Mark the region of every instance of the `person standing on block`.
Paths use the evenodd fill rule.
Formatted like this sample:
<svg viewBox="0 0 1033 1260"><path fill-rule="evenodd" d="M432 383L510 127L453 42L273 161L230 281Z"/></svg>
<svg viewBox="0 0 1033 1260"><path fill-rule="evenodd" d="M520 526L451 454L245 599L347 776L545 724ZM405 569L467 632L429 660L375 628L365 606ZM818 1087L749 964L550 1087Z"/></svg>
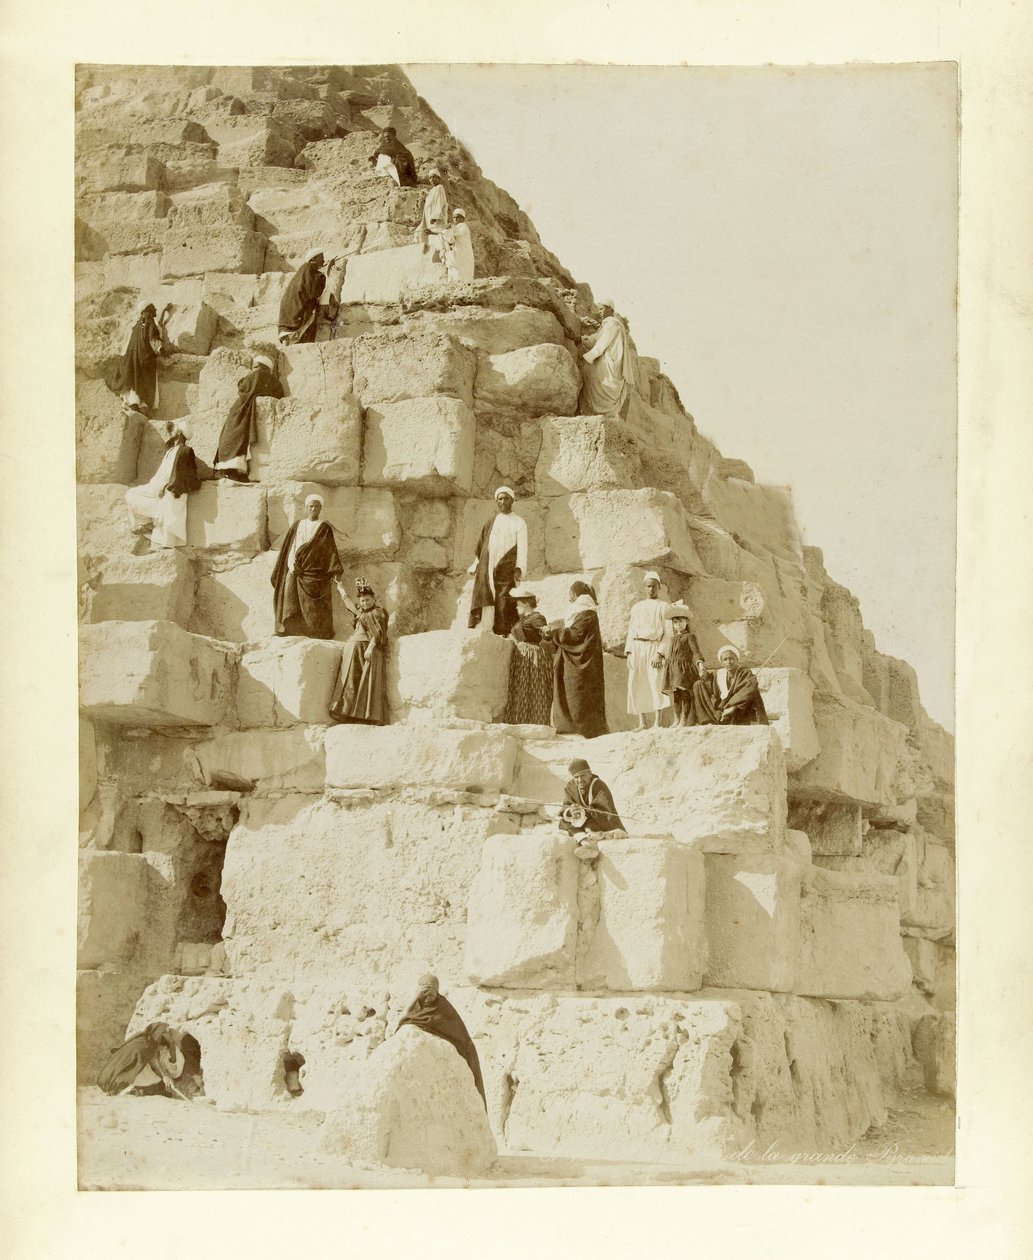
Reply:
<svg viewBox="0 0 1033 1260"><path fill-rule="evenodd" d="M674 710L674 726L683 727L695 725L697 721L694 706L693 687L696 682L706 676L706 668L696 637L690 628L690 611L683 603L677 603L669 607L665 615L671 622L673 634L663 691L670 696Z"/></svg>
<svg viewBox="0 0 1033 1260"><path fill-rule="evenodd" d="M638 730L661 724L661 712L672 703L663 689L673 636L671 621L665 617L671 604L660 599L661 579L656 572L650 571L643 575L647 596L632 607L624 650L628 668L627 705L628 714L638 716Z"/></svg>
<svg viewBox="0 0 1033 1260"><path fill-rule="evenodd" d="M635 353L628 330L622 319L615 314L613 304L608 301L601 306L602 320L598 333L592 338L586 339L589 349L582 355L583 367L583 383L579 410L581 415L619 415L629 397L629 389L635 385Z"/></svg>
<svg viewBox="0 0 1033 1260"><path fill-rule="evenodd" d="M194 452L189 444L192 432L189 420L185 417L167 425L166 453L148 484L127 488L125 495L132 532L143 535L151 528L151 547L174 548L185 546L187 538L188 495L199 489L201 484Z"/></svg>
<svg viewBox="0 0 1033 1260"><path fill-rule="evenodd" d="M281 298L279 310L279 339L282 346L315 342L321 295L327 281L321 270L325 263L322 249L313 249L309 253L288 284Z"/></svg>
<svg viewBox="0 0 1033 1260"><path fill-rule="evenodd" d="M343 571L331 524L320 518L324 500L319 494L310 494L305 500L305 515L292 524L284 538L271 577L274 593L275 633L281 636L302 636L331 640L334 636L331 584Z"/></svg>
<svg viewBox="0 0 1033 1260"><path fill-rule="evenodd" d="M388 640L388 614L377 602L373 589L363 578L356 580L356 603L349 598L343 583L339 580L337 584L343 600L354 621L353 633L344 645L338 682L329 709L330 718L336 723L360 723L383 726L387 721L386 657Z"/></svg>
<svg viewBox="0 0 1033 1260"><path fill-rule="evenodd" d="M544 634L547 629L546 619L537 609L537 598L533 592L522 587L516 587L510 593L517 609L517 619L509 634L513 644L509 674L507 704L503 721L513 724L549 725L553 698L553 644Z"/></svg>
<svg viewBox="0 0 1033 1260"><path fill-rule="evenodd" d="M447 280L451 283L466 283L474 279L475 271L475 262L472 241L465 213L460 207L453 212L453 222L450 228L445 229L442 235Z"/></svg>
<svg viewBox="0 0 1033 1260"><path fill-rule="evenodd" d="M507 636L518 618L510 591L522 578L526 570L528 541L526 522L512 511L516 494L509 486L500 486L495 493L497 513L482 529L475 551L475 558L468 571L474 578L469 624L470 628L492 628L496 635Z"/></svg>
<svg viewBox="0 0 1033 1260"><path fill-rule="evenodd" d="M449 215L447 197L442 174L437 168L432 168L429 174L431 185L424 202L421 221L414 234L414 238L421 246L423 252L427 253L430 248L430 236L439 238L449 224Z"/></svg>
<svg viewBox="0 0 1033 1260"><path fill-rule="evenodd" d="M124 411L148 414L155 404L157 393L157 366L163 347L163 330L171 313L171 304L165 306L159 322L154 304L147 304L141 311L125 349L108 387L120 394Z"/></svg>
<svg viewBox="0 0 1033 1260"><path fill-rule="evenodd" d="M218 476L240 483L248 483L250 448L257 443L256 401L258 397L283 398L283 387L275 373L274 361L270 355L255 355L252 361L252 370L238 381L238 395L222 427L213 466Z"/></svg>
<svg viewBox="0 0 1033 1260"><path fill-rule="evenodd" d="M388 127L381 133L377 147L369 160L379 174L385 175L400 187L414 187L417 182L415 161L412 154L398 138L394 127Z"/></svg>
<svg viewBox="0 0 1033 1260"><path fill-rule="evenodd" d="M548 626L547 633L557 649L554 666L553 719L554 728L558 734L578 734L586 738L594 738L609 732L606 719L603 650L595 591L588 583L578 580L569 589L570 606L565 621Z"/></svg>

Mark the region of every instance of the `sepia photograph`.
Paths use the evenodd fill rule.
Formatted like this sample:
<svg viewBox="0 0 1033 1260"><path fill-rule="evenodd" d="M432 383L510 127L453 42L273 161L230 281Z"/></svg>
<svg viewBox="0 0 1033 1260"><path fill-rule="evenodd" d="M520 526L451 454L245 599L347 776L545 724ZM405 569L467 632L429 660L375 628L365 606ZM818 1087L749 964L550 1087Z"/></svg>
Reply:
<svg viewBox="0 0 1033 1260"><path fill-rule="evenodd" d="M953 1187L956 1119L955 591L958 380L959 65L948 60L879 65L95 64L74 67L75 428L79 755L76 1037L78 1184L80 1191L816 1185Z"/></svg>

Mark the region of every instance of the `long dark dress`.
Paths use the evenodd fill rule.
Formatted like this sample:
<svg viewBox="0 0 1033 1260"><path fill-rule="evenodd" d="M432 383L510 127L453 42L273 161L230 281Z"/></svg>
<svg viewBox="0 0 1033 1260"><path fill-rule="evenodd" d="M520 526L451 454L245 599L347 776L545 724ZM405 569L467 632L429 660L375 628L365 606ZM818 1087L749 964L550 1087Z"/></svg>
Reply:
<svg viewBox="0 0 1033 1260"><path fill-rule="evenodd" d="M121 393L135 391L143 405L149 409L154 407L156 392L158 355L154 348L154 343L161 345L162 335L153 314L144 311L135 324L125 351L109 382L109 386L114 392Z"/></svg>
<svg viewBox="0 0 1033 1260"><path fill-rule="evenodd" d="M174 1044L171 1030L166 1023L157 1022L148 1025L145 1029L128 1040L112 1054L98 1076L97 1084L107 1094L114 1095L129 1087L156 1056L162 1046L173 1048Z"/></svg>
<svg viewBox="0 0 1033 1260"><path fill-rule="evenodd" d="M285 289L280 302L278 323L280 335L295 344L313 342L315 338L319 301L326 283L326 278L313 260L302 264Z"/></svg>
<svg viewBox="0 0 1033 1260"><path fill-rule="evenodd" d="M238 395L222 427L214 462L215 468L227 468L246 473L248 449L257 442L256 419L256 398L261 397L283 398L283 386L274 372L261 363L238 381Z"/></svg>
<svg viewBox="0 0 1033 1260"><path fill-rule="evenodd" d="M704 724L725 724L734 725L757 724L769 724L756 676L746 667L739 666L729 671L727 696L721 701L715 674L711 673L693 685L694 707L697 721Z"/></svg>
<svg viewBox="0 0 1033 1260"><path fill-rule="evenodd" d="M415 161L412 154L397 137L382 137L380 142L372 158L373 162L382 154L390 157L398 173L401 187L413 187L417 184Z"/></svg>
<svg viewBox="0 0 1033 1260"><path fill-rule="evenodd" d="M545 618L536 610L517 620L509 635L514 643L509 674L507 704L503 721L512 724L548 725L550 721L553 693L553 646L547 639L543 641L542 632L547 626Z"/></svg>
<svg viewBox="0 0 1033 1260"><path fill-rule="evenodd" d="M587 608L573 619L572 623L552 632L552 637L557 646L554 673L553 726L558 733L576 733L590 739L607 733L602 639L597 612Z"/></svg>
<svg viewBox="0 0 1033 1260"><path fill-rule="evenodd" d="M343 649L340 673L329 711L330 717L337 723L361 723L382 725L387 723L386 657L387 647L388 614L383 608L376 606L368 611L360 611L354 615L354 630ZM371 660L366 661L365 653L370 641L374 644Z"/></svg>
<svg viewBox="0 0 1033 1260"><path fill-rule="evenodd" d="M313 538L298 548L295 558L295 573L289 571L287 561L299 522L295 522L287 532L271 576L274 592L275 634L284 636L297 635L323 639L333 639L333 627L331 581L343 572L332 529L328 522L320 521Z"/></svg>
<svg viewBox="0 0 1033 1260"><path fill-rule="evenodd" d="M586 812L585 830L602 832L619 829L626 830L622 821L616 811L615 804L608 786L597 775L593 777L584 793L577 779L572 777L565 786L563 803L581 805ZM562 820L559 828L571 834L576 829L570 824Z"/></svg>
<svg viewBox="0 0 1033 1260"><path fill-rule="evenodd" d="M666 669L663 691L672 696L678 716L688 725L698 724L695 709L693 688L699 677L696 664L704 660L695 636L691 630L675 632Z"/></svg>
<svg viewBox="0 0 1033 1260"><path fill-rule="evenodd" d="M478 1055L472 1039L461 1017L445 997L439 994L433 1003L424 1005L418 996L401 1017L398 1027L410 1024L441 1038L453 1045L469 1066L477 1089L486 1106L485 1093Z"/></svg>

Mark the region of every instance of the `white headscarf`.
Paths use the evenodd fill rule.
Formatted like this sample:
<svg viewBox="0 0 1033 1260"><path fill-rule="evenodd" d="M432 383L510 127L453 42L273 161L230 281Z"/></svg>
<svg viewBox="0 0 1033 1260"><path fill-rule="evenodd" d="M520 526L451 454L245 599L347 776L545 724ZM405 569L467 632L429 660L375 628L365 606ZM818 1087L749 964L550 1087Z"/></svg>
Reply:
<svg viewBox="0 0 1033 1260"><path fill-rule="evenodd" d="M741 659L739 651L733 645L727 644L721 647L716 655L719 663L726 654L732 654L737 662Z"/></svg>
<svg viewBox="0 0 1033 1260"><path fill-rule="evenodd" d="M309 251L306 255L304 260L306 263L313 260L317 257L322 256L324 252L322 248L316 248Z"/></svg>
<svg viewBox="0 0 1033 1260"><path fill-rule="evenodd" d="M324 500L322 496L313 492L307 496L304 501L304 506L307 508L312 502L318 502L322 508L324 505Z"/></svg>
<svg viewBox="0 0 1033 1260"><path fill-rule="evenodd" d="M274 368L274 363L271 357L267 355L258 354L253 356L253 364L262 364L266 366L271 370Z"/></svg>
<svg viewBox="0 0 1033 1260"><path fill-rule="evenodd" d="M510 487L504 485L495 490L494 498L497 499L500 494L505 494L515 501L517 497L515 493Z"/></svg>
<svg viewBox="0 0 1033 1260"><path fill-rule="evenodd" d="M174 421L174 426L183 436L188 442L192 439L193 431L192 426L188 418L184 417Z"/></svg>
<svg viewBox="0 0 1033 1260"><path fill-rule="evenodd" d="M585 611L598 611L598 607L595 601L586 593L582 593L573 601L567 614L564 621L565 627L569 627L578 616Z"/></svg>

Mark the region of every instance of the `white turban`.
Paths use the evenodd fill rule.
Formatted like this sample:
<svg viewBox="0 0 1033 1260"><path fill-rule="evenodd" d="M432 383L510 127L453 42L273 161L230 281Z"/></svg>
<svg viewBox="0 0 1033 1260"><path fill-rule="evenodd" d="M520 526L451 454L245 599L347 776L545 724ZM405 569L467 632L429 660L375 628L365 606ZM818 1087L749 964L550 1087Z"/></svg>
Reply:
<svg viewBox="0 0 1033 1260"><path fill-rule="evenodd" d="M322 496L313 492L307 496L304 501L304 506L307 507L314 502L318 502L322 507L324 504L324 500Z"/></svg>
<svg viewBox="0 0 1033 1260"><path fill-rule="evenodd" d="M255 355L253 358L253 364L262 364L266 366L271 370L274 368L274 361L269 355Z"/></svg>
<svg viewBox="0 0 1033 1260"><path fill-rule="evenodd" d="M309 251L306 255L304 261L307 262L314 260L315 258L323 255L323 249L319 248L316 248Z"/></svg>
<svg viewBox="0 0 1033 1260"><path fill-rule="evenodd" d="M453 213L453 219L460 218L466 219L465 211L461 208L456 208Z"/></svg>
<svg viewBox="0 0 1033 1260"><path fill-rule="evenodd" d="M175 427L188 442L192 437L193 430L188 418L182 418L174 422Z"/></svg>
<svg viewBox="0 0 1033 1260"><path fill-rule="evenodd" d="M662 584L662 580L657 572L653 571L648 571L644 574L643 581L644 583L652 581Z"/></svg>
<svg viewBox="0 0 1033 1260"><path fill-rule="evenodd" d="M515 501L516 497L517 497L513 489L504 485L496 489L494 497L497 499L501 494L505 494Z"/></svg>
<svg viewBox="0 0 1033 1260"><path fill-rule="evenodd" d="M734 646L727 644L721 647L717 654L717 658L719 661L725 656L729 654L733 655L737 661L740 659L740 653Z"/></svg>

